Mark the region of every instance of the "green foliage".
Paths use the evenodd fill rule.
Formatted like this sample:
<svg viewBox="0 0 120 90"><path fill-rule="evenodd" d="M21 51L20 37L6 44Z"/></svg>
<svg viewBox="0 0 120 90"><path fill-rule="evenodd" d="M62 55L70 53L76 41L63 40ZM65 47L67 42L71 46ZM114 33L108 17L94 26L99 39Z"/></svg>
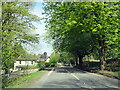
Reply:
<svg viewBox="0 0 120 90"><path fill-rule="evenodd" d="M45 67L48 67L52 64L50 62L45 62Z"/></svg>
<svg viewBox="0 0 120 90"><path fill-rule="evenodd" d="M40 70L44 69L45 67L45 62L39 62L38 65Z"/></svg>
<svg viewBox="0 0 120 90"><path fill-rule="evenodd" d="M44 14L51 18L46 18L47 35L46 37L50 39L53 43L53 46L56 51L63 51L71 53L75 56L79 58L79 64L81 63L82 66L82 58L86 55L93 53L95 57L96 56L102 61L101 64L102 65L104 66L103 60L104 62L105 58L111 57L118 56L118 46L119 48L118 40L119 42L118 36L119 18L118 20L119 12L119 2L107 2L109 3L101 2L64 2L60 3L60 2L55 3L51 2L49 2L44 5L44 10L45 10ZM111 54L114 53L113 55Z"/></svg>
<svg viewBox="0 0 120 90"><path fill-rule="evenodd" d="M74 57L71 53L65 52L60 52L60 57L59 62L61 62L65 64L70 64L70 63L74 65L75 64L74 61L75 63L75 58Z"/></svg>
<svg viewBox="0 0 120 90"><path fill-rule="evenodd" d="M17 66L17 68L21 68L21 70L33 69L40 68L36 65L30 65L26 66Z"/></svg>
<svg viewBox="0 0 120 90"><path fill-rule="evenodd" d="M116 76L120 77L120 71L116 72L113 72L113 75Z"/></svg>
<svg viewBox="0 0 120 90"><path fill-rule="evenodd" d="M30 68L27 66L20 66L16 68L21 68L21 70L26 70Z"/></svg>
<svg viewBox="0 0 120 90"><path fill-rule="evenodd" d="M8 86L14 82L18 80L19 80L20 76L13 77L12 79L9 79L5 76L3 76L2 79L2 88L4 88Z"/></svg>
<svg viewBox="0 0 120 90"><path fill-rule="evenodd" d="M30 10L32 6L33 5L29 2L2 2L2 21L1 19L2 23L2 58L3 56L2 61L2 69L5 70L5 73L9 73L9 69L12 68L13 68L13 64L16 59L21 55L27 54L26 53L26 52L22 46L23 43L29 44L33 43L37 43L38 41L37 37L35 37L37 36L29 33L28 34L28 30L29 32L34 29L35 29L35 28L32 23L37 21L39 21L39 19L36 15L32 15L30 12Z"/></svg>
<svg viewBox="0 0 120 90"><path fill-rule="evenodd" d="M52 66L54 66L58 61L60 57L60 55L58 53L54 52L50 55L50 61L49 61Z"/></svg>

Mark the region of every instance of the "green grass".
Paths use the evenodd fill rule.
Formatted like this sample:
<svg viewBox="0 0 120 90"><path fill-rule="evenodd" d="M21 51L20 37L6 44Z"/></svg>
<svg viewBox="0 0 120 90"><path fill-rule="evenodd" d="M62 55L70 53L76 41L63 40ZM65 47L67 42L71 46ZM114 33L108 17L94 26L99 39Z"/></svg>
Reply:
<svg viewBox="0 0 120 90"><path fill-rule="evenodd" d="M109 74L113 76L120 76L120 71L116 72L114 72L103 70L105 71L98 71L105 74Z"/></svg>
<svg viewBox="0 0 120 90"><path fill-rule="evenodd" d="M119 76L120 78L120 71L116 72L113 72L114 77L115 76Z"/></svg>
<svg viewBox="0 0 120 90"><path fill-rule="evenodd" d="M43 71L39 71L28 75L22 76L20 76L20 78L18 80L11 84L7 87L5 88L23 88L27 87L33 83L35 82L33 81L35 81L43 75L46 71L44 69Z"/></svg>

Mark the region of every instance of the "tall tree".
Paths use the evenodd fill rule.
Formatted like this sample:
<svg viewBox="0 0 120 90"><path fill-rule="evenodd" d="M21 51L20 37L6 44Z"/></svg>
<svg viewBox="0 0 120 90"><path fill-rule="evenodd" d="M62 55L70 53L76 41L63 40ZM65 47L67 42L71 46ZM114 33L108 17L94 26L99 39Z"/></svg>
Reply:
<svg viewBox="0 0 120 90"><path fill-rule="evenodd" d="M50 61L51 65L55 65L59 60L60 56L59 53L58 53L54 51L50 56Z"/></svg>
<svg viewBox="0 0 120 90"><path fill-rule="evenodd" d="M2 69L5 70L5 73L9 73L9 69L13 66L11 66L14 62L17 57L22 54L26 52L24 51L22 46L21 45L22 43L26 43L30 44L30 42L33 43L39 42L38 41L36 37L36 35L33 35L28 32L36 28L34 26L32 23L35 21L39 21L39 19L36 15L32 15L30 12L30 8L32 7L32 4L27 2L2 2L2 21L1 19L2 23L2 58L3 56L2 61Z"/></svg>
<svg viewBox="0 0 120 90"><path fill-rule="evenodd" d="M111 45L117 48L116 45L118 45L117 41L118 43L118 12L119 14L118 7L118 2L116 3L108 3L102 2L100 3L93 3L94 7L95 6L94 9L94 15L96 18L93 18L95 19L91 22L94 22L91 24L95 23L96 24L92 27L92 31L93 35L95 35L96 42L98 43L98 47L96 44L98 50L100 62L101 64L100 69L103 70L105 69L105 65L106 63L105 59L106 57L106 53L108 49L112 49L111 46ZM95 9L95 8L99 8L97 9Z"/></svg>
<svg viewBox="0 0 120 90"><path fill-rule="evenodd" d="M115 42L118 40L118 10L119 10L118 6L119 2L113 3L93 2L73 2L75 3L69 2L64 3L66 2L58 3L60 2L54 3L50 2L46 4L45 3L44 11L45 9L45 14L46 14L48 18L46 20L47 33L49 38L53 39L53 45L55 49L60 50L66 51L72 53L78 57L80 68L82 68L82 60L84 56L90 54L90 53L94 53L95 49L97 50L99 54L99 58L101 62L101 69L103 70L105 67L105 49L110 48L111 44L114 46L114 44L119 45Z"/></svg>

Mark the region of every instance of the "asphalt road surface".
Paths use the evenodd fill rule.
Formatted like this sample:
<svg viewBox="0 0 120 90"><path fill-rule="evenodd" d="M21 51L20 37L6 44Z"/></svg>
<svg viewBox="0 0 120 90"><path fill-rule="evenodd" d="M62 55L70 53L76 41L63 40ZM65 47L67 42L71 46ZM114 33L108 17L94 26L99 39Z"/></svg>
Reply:
<svg viewBox="0 0 120 90"><path fill-rule="evenodd" d="M47 73L41 78L39 80L35 80L37 81L28 88L118 88L118 80L116 79L109 78L105 76L97 74L87 72L83 71L81 71L77 69L70 67L66 67L60 66L62 67L58 66L60 67L52 68L52 70Z"/></svg>

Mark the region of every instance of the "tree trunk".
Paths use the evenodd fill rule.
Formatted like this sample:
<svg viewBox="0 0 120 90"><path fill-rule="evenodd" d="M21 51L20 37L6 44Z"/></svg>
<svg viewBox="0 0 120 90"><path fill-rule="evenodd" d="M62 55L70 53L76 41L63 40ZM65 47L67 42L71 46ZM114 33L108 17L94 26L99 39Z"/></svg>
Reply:
<svg viewBox="0 0 120 90"><path fill-rule="evenodd" d="M105 57L105 53L104 40L100 40L99 43L101 47L99 51L100 63L100 69L103 70L105 69L105 63L106 65Z"/></svg>
<svg viewBox="0 0 120 90"><path fill-rule="evenodd" d="M9 69L5 69L5 74L10 74L10 70Z"/></svg>
<svg viewBox="0 0 120 90"><path fill-rule="evenodd" d="M83 56L80 55L78 56L79 60L79 66L81 70L83 67L83 60L82 62Z"/></svg>
<svg viewBox="0 0 120 90"><path fill-rule="evenodd" d="M102 34L99 42L100 47L101 47L99 51L100 61L100 70L105 70L105 63L106 65L105 56L105 39L104 41L105 36L106 35ZM103 3L106 4L106 2ZM106 6L103 7L106 8Z"/></svg>
<svg viewBox="0 0 120 90"><path fill-rule="evenodd" d="M78 57L76 55L75 59L75 63L77 67L78 65Z"/></svg>
<svg viewBox="0 0 120 90"><path fill-rule="evenodd" d="M90 66L90 56L88 54L88 69Z"/></svg>
<svg viewBox="0 0 120 90"><path fill-rule="evenodd" d="M2 70L5 70L5 74L9 74L10 72L8 65L5 63L4 64L5 68Z"/></svg>

